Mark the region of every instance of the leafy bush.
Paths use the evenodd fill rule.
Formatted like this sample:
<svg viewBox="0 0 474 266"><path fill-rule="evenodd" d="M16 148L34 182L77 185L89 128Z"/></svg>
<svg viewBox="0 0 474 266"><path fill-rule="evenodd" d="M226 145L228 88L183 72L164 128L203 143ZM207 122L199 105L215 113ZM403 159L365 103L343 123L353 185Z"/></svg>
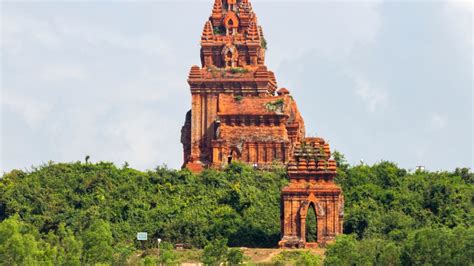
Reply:
<svg viewBox="0 0 474 266"><path fill-rule="evenodd" d="M228 264L233 265L238 265L243 264L244 260L244 255L242 250L238 248L232 248L228 250L227 256L227 260Z"/></svg>
<svg viewBox="0 0 474 266"><path fill-rule="evenodd" d="M225 28L221 26L219 27L213 27L213 31L215 35L221 35L225 33Z"/></svg>
<svg viewBox="0 0 474 266"><path fill-rule="evenodd" d="M0 225L0 257L5 265L14 265L18 264L29 265L33 265L39 263L42 259L41 243L35 238L36 232L29 232L30 230L27 225L20 221L18 215L15 215L3 221Z"/></svg>
<svg viewBox="0 0 474 266"><path fill-rule="evenodd" d="M266 50L268 49L267 46L268 44L266 39L262 36L261 41L261 47Z"/></svg>
<svg viewBox="0 0 474 266"><path fill-rule="evenodd" d="M265 104L266 109L271 112L282 112L284 105L284 101L283 99L279 99L273 102L269 102Z"/></svg>
<svg viewBox="0 0 474 266"><path fill-rule="evenodd" d="M425 228L411 232L407 240L396 243L385 239L365 239L361 241L357 241L354 235L347 235L339 236L336 242L330 245L326 253L325 265L434 265L471 265L474 261L473 242L474 244L474 230L459 227L454 229L438 228Z"/></svg>
<svg viewBox="0 0 474 266"><path fill-rule="evenodd" d="M154 266L158 265L158 261L156 257L150 256L146 256L143 260L143 264L146 266Z"/></svg>
<svg viewBox="0 0 474 266"><path fill-rule="evenodd" d="M176 253L173 249L173 245L169 243L165 242L161 243L159 252L158 263L162 264L163 265L177 265L178 263L178 257Z"/></svg>
<svg viewBox="0 0 474 266"><path fill-rule="evenodd" d="M321 261L318 255L314 254L313 254L309 251L282 251L281 253L275 256L272 260L272 262L276 265L295 265L316 266L321 265Z"/></svg>
<svg viewBox="0 0 474 266"><path fill-rule="evenodd" d="M217 239L212 241L207 245L204 248L201 260L205 265L221 265L221 263L225 263L227 259L227 254L228 250L227 243L227 239Z"/></svg>
<svg viewBox="0 0 474 266"><path fill-rule="evenodd" d="M277 167L268 171L260 171L243 164L233 163L223 171L207 170L197 176L186 170L175 170L159 167L152 171L141 172L125 166L121 168L106 162L85 164L78 163L49 163L28 172L15 170L3 175L0 181L0 256L8 264L64 264L111 263L122 264L140 245L135 239L137 231L146 231L152 240L145 247L156 247L156 238L172 243L185 243L200 249L216 239L229 239L228 246L275 247L280 239L280 190L288 183L285 168ZM325 263L331 265L348 263L350 257L361 263L388 265L428 263L435 265L442 262L446 265L467 265L473 261L472 204L474 196L473 175L468 169L457 169L452 172L407 171L390 162L381 162L371 166L365 165L349 166L340 153L334 153L338 168L337 182L342 186L345 199L344 233L352 235L339 237L336 243L329 247ZM363 257L359 255L362 246L366 250Z"/></svg>
<svg viewBox="0 0 474 266"><path fill-rule="evenodd" d="M245 68L239 67L233 67L229 69L231 70L229 71L233 74L241 73L239 74L241 74L250 72L249 71L249 70Z"/></svg>
<svg viewBox="0 0 474 266"><path fill-rule="evenodd" d="M85 262L92 264L101 263L111 263L113 255L113 250L112 246L113 242L112 232L108 223L102 220L96 220L83 232L84 255Z"/></svg>
<svg viewBox="0 0 474 266"><path fill-rule="evenodd" d="M405 265L472 265L474 262L474 229L472 228L467 229L462 227L458 227L453 229L439 228L425 228L412 232L409 236L403 248L403 254L402 258Z"/></svg>

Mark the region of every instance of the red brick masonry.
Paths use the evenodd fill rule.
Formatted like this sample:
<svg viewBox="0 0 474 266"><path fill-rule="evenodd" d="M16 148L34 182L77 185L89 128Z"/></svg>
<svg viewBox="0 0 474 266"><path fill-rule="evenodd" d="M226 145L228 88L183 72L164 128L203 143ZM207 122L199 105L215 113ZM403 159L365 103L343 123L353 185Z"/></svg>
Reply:
<svg viewBox="0 0 474 266"><path fill-rule="evenodd" d="M316 246L305 242L305 222L307 210L315 207L318 223L318 243L324 243L333 239L335 235L341 233L343 199L340 188L334 184L333 180L336 174L335 162L330 159L329 145L319 138L305 138L305 130L304 121L290 92L284 88L278 89L277 83L274 73L268 70L265 64L266 39L248 0L215 0L211 16L204 26L201 39L201 66L191 66L188 80L192 96L192 106L186 117L181 136L184 152L184 166L195 173L210 167L219 169L234 161L241 161L259 168L265 168L277 163L287 165L290 178L290 185L282 190L282 236L281 247L289 247Z"/></svg>

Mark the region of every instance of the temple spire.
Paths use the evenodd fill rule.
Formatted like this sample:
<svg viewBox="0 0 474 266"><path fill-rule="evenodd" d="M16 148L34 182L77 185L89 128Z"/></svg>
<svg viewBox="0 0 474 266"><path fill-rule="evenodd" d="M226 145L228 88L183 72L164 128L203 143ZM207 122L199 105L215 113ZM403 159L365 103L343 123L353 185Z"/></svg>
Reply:
<svg viewBox="0 0 474 266"><path fill-rule="evenodd" d="M240 10L239 17L241 21L242 27L248 27L251 20L251 15L252 11L251 6L248 1L243 1L240 3L239 12Z"/></svg>
<svg viewBox="0 0 474 266"><path fill-rule="evenodd" d="M250 24L248 32L247 39L252 41L256 41L256 42L260 41L259 31L258 30L257 25L255 21L251 21Z"/></svg>
<svg viewBox="0 0 474 266"><path fill-rule="evenodd" d="M209 41L213 40L214 35L213 33L213 29L210 21L207 21L205 24L202 35L201 40L204 41Z"/></svg>
<svg viewBox="0 0 474 266"><path fill-rule="evenodd" d="M215 0L213 8L213 15L218 14L222 14L222 3L221 1L223 0Z"/></svg>
<svg viewBox="0 0 474 266"><path fill-rule="evenodd" d="M213 25L216 26L221 26L223 17L223 13L222 0L215 0L212 12L211 19Z"/></svg>

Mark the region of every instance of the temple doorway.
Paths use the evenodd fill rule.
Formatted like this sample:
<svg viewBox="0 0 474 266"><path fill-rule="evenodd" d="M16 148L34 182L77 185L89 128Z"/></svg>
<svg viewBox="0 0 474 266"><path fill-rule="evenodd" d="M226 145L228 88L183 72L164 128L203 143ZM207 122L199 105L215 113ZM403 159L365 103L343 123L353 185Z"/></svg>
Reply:
<svg viewBox="0 0 474 266"><path fill-rule="evenodd" d="M306 242L311 243L316 243L317 241L317 234L318 230L317 225L317 218L314 203L311 202L309 206L308 207L305 224L306 222L305 229L305 236Z"/></svg>

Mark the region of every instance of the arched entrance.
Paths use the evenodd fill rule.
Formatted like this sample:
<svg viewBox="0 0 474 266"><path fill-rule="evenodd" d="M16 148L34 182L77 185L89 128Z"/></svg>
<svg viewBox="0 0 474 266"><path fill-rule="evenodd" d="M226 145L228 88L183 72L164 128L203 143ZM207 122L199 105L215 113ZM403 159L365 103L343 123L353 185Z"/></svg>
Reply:
<svg viewBox="0 0 474 266"><path fill-rule="evenodd" d="M317 241L317 235L318 231L317 222L317 218L315 206L313 202L311 202L307 210L305 225L305 236L306 242L311 243L316 243Z"/></svg>
<svg viewBox="0 0 474 266"><path fill-rule="evenodd" d="M321 139L310 139L303 145L297 145L295 148L288 164L288 173L290 181L289 185L282 189L281 198L282 209L281 216L281 226L282 238L278 245L282 248L301 248L299 247L312 248L323 247L335 240L336 236L342 233L343 217L344 217L343 204L344 202L341 188L333 181L337 174L337 166L335 160L330 158L330 151L328 145ZM321 151L319 155L312 154L313 149ZM325 147L326 151L323 153L319 147Z"/></svg>

